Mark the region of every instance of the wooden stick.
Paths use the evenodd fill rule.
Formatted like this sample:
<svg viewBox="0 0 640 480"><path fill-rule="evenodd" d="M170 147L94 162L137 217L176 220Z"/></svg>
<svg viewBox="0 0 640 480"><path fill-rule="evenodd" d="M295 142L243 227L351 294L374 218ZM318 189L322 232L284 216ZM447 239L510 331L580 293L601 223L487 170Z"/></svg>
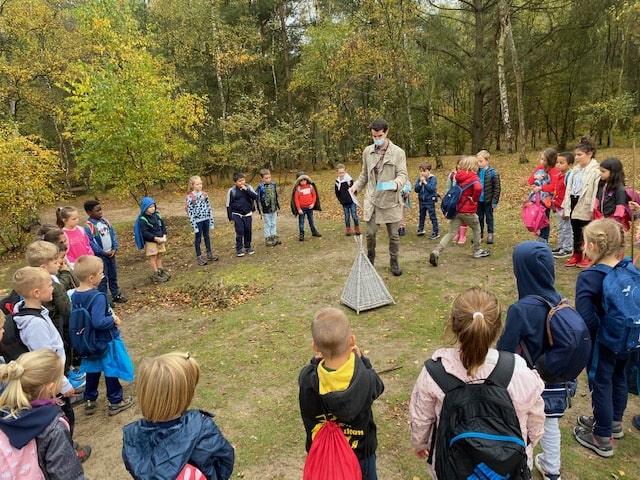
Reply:
<svg viewBox="0 0 640 480"><path fill-rule="evenodd" d="M400 366L395 366L387 368L381 370L377 370L377 373L380 374L386 373L397 370L404 367L402 366L404 365L398 365Z"/></svg>

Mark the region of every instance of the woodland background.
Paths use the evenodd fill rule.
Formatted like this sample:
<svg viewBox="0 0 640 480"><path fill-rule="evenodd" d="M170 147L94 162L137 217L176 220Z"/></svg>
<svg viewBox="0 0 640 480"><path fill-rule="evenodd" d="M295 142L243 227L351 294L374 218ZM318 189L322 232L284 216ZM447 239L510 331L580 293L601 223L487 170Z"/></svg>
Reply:
<svg viewBox="0 0 640 480"><path fill-rule="evenodd" d="M38 220L38 208L75 189L105 190L137 200L156 186L182 180L193 173L213 178L240 169L250 173L266 165L275 170L293 169L303 165L319 168L356 160L369 138L368 123L382 116L391 124L390 137L412 156L430 156L441 167L443 155L474 153L481 148L518 154L519 162L526 162L531 150L550 145L569 150L582 134L592 134L600 145L612 147L614 139L629 145L640 125L639 102L640 1L561 0L0 0L0 210L9 214L0 219L0 245L8 251L23 245L29 226Z"/></svg>

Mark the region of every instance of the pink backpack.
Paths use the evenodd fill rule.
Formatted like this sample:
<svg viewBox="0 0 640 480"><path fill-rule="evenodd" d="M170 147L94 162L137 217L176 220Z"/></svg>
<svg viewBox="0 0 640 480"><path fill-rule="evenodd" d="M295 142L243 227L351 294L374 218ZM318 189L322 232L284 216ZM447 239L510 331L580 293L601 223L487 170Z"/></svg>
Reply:
<svg viewBox="0 0 640 480"><path fill-rule="evenodd" d="M527 202L523 208L521 214L522 219L527 230L536 234L543 228L549 226L549 219L546 215L546 208L540 201L540 196L537 192L535 202Z"/></svg>
<svg viewBox="0 0 640 480"><path fill-rule="evenodd" d="M192 465L186 464L179 474L176 480L206 480L205 476L199 469Z"/></svg>
<svg viewBox="0 0 640 480"><path fill-rule="evenodd" d="M0 465L3 465L2 469L3 477L8 473L8 478L13 478L23 480L44 480L45 478L42 471L39 466L36 440L32 439L28 444L21 449L17 449L12 446L5 434L0 432Z"/></svg>

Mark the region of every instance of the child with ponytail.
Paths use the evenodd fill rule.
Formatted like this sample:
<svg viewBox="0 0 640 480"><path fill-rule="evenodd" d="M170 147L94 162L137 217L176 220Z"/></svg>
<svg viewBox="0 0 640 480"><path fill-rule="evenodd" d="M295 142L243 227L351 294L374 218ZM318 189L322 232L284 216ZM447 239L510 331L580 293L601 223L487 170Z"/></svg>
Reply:
<svg viewBox="0 0 640 480"><path fill-rule="evenodd" d="M53 350L41 349L22 354L18 359L7 364L0 364L0 383L7 384L0 398L0 462L4 475L8 473L9 477L23 480L34 479L85 480L82 466L73 446L68 423L55 397L60 390L63 376L63 362Z"/></svg>
<svg viewBox="0 0 640 480"><path fill-rule="evenodd" d="M462 293L454 300L446 328L454 334L455 346L451 348L440 348L433 353L432 360L440 360L446 372L464 382L474 382L485 379L492 373L498 362L499 352L491 347L498 337L502 329L500 305L496 296L478 287L474 287ZM536 372L528 369L525 360L516 355L514 369L507 389L518 418L523 439L529 439L527 454L531 466L533 447L543 435L544 405L541 395L544 385ZM440 421L445 394L424 366L412 391L410 403L410 428L411 440L417 456L421 459L426 459L434 445L431 444L433 430ZM437 478L433 465L428 466L432 478ZM508 352L500 355L513 355Z"/></svg>

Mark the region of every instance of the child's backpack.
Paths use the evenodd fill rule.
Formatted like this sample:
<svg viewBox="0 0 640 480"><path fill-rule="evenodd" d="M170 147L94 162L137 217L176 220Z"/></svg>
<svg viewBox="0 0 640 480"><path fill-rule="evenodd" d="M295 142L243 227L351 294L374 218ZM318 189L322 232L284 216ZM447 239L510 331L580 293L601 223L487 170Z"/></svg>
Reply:
<svg viewBox="0 0 640 480"><path fill-rule="evenodd" d="M3 478L26 480L44 480L45 477L39 465L36 438L31 439L23 448L19 449L15 448L10 442L8 437L4 434L0 432L0 464L3 465Z"/></svg>
<svg viewBox="0 0 640 480"><path fill-rule="evenodd" d="M75 294L71 297L72 303L69 320L69 333L70 341L74 354L82 358L98 358L104 355L107 349L108 342L102 341L97 338L96 330L93 327L90 310L91 306L96 298L100 295L105 295L101 292L96 292L91 298L86 306L81 303L74 300Z"/></svg>
<svg viewBox="0 0 640 480"><path fill-rule="evenodd" d="M457 214L459 209L457 208L458 203L462 197L463 193L475 183L478 183L478 180L474 180L463 188L457 184L452 186L442 198L441 207L442 212L447 219L453 219Z"/></svg>
<svg viewBox="0 0 640 480"><path fill-rule="evenodd" d="M597 343L603 345L616 354L620 353L631 352L640 348L640 272L632 262L630 258L624 258L611 269L602 265L597 265L593 268L605 273L603 284L602 305L606 316L601 323L597 335ZM598 354L594 351L594 363Z"/></svg>
<svg viewBox="0 0 640 480"><path fill-rule="evenodd" d="M21 341L19 329L15 322L15 317L20 316L33 315L44 319L40 310L33 308L24 308L16 313L9 313L5 314L4 328L4 332L0 340L0 355L4 358L5 362L15 360L21 355L30 351L28 347Z"/></svg>
<svg viewBox="0 0 640 480"><path fill-rule="evenodd" d="M548 383L559 383L575 380L579 374L585 367L592 348L590 333L581 315L571 306L566 298L562 298L558 304L554 305L541 296L531 295L525 299L534 299L536 303L541 302L549 307L545 328L544 348L541 355L534 359L529 352L524 342L519 343L523 354L530 368L535 368L543 380Z"/></svg>
<svg viewBox="0 0 640 480"><path fill-rule="evenodd" d="M199 469L194 466L190 464L186 464L179 474L176 480L206 480L206 476Z"/></svg>
<svg viewBox="0 0 640 480"><path fill-rule="evenodd" d="M303 480L362 480L362 474L359 462L354 452L340 427L336 422L327 420L315 435L304 466Z"/></svg>
<svg viewBox="0 0 640 480"><path fill-rule="evenodd" d="M514 354L499 351L499 357L496 367L484 381L472 381L467 383L446 372L440 360L429 359L425 363L426 369L445 394L440 417L433 431L428 463L432 463L434 449L436 453L435 468L437 479L473 479L514 480L531 478L527 463L526 445L523 439L518 418L507 388L514 370L515 362Z"/></svg>

